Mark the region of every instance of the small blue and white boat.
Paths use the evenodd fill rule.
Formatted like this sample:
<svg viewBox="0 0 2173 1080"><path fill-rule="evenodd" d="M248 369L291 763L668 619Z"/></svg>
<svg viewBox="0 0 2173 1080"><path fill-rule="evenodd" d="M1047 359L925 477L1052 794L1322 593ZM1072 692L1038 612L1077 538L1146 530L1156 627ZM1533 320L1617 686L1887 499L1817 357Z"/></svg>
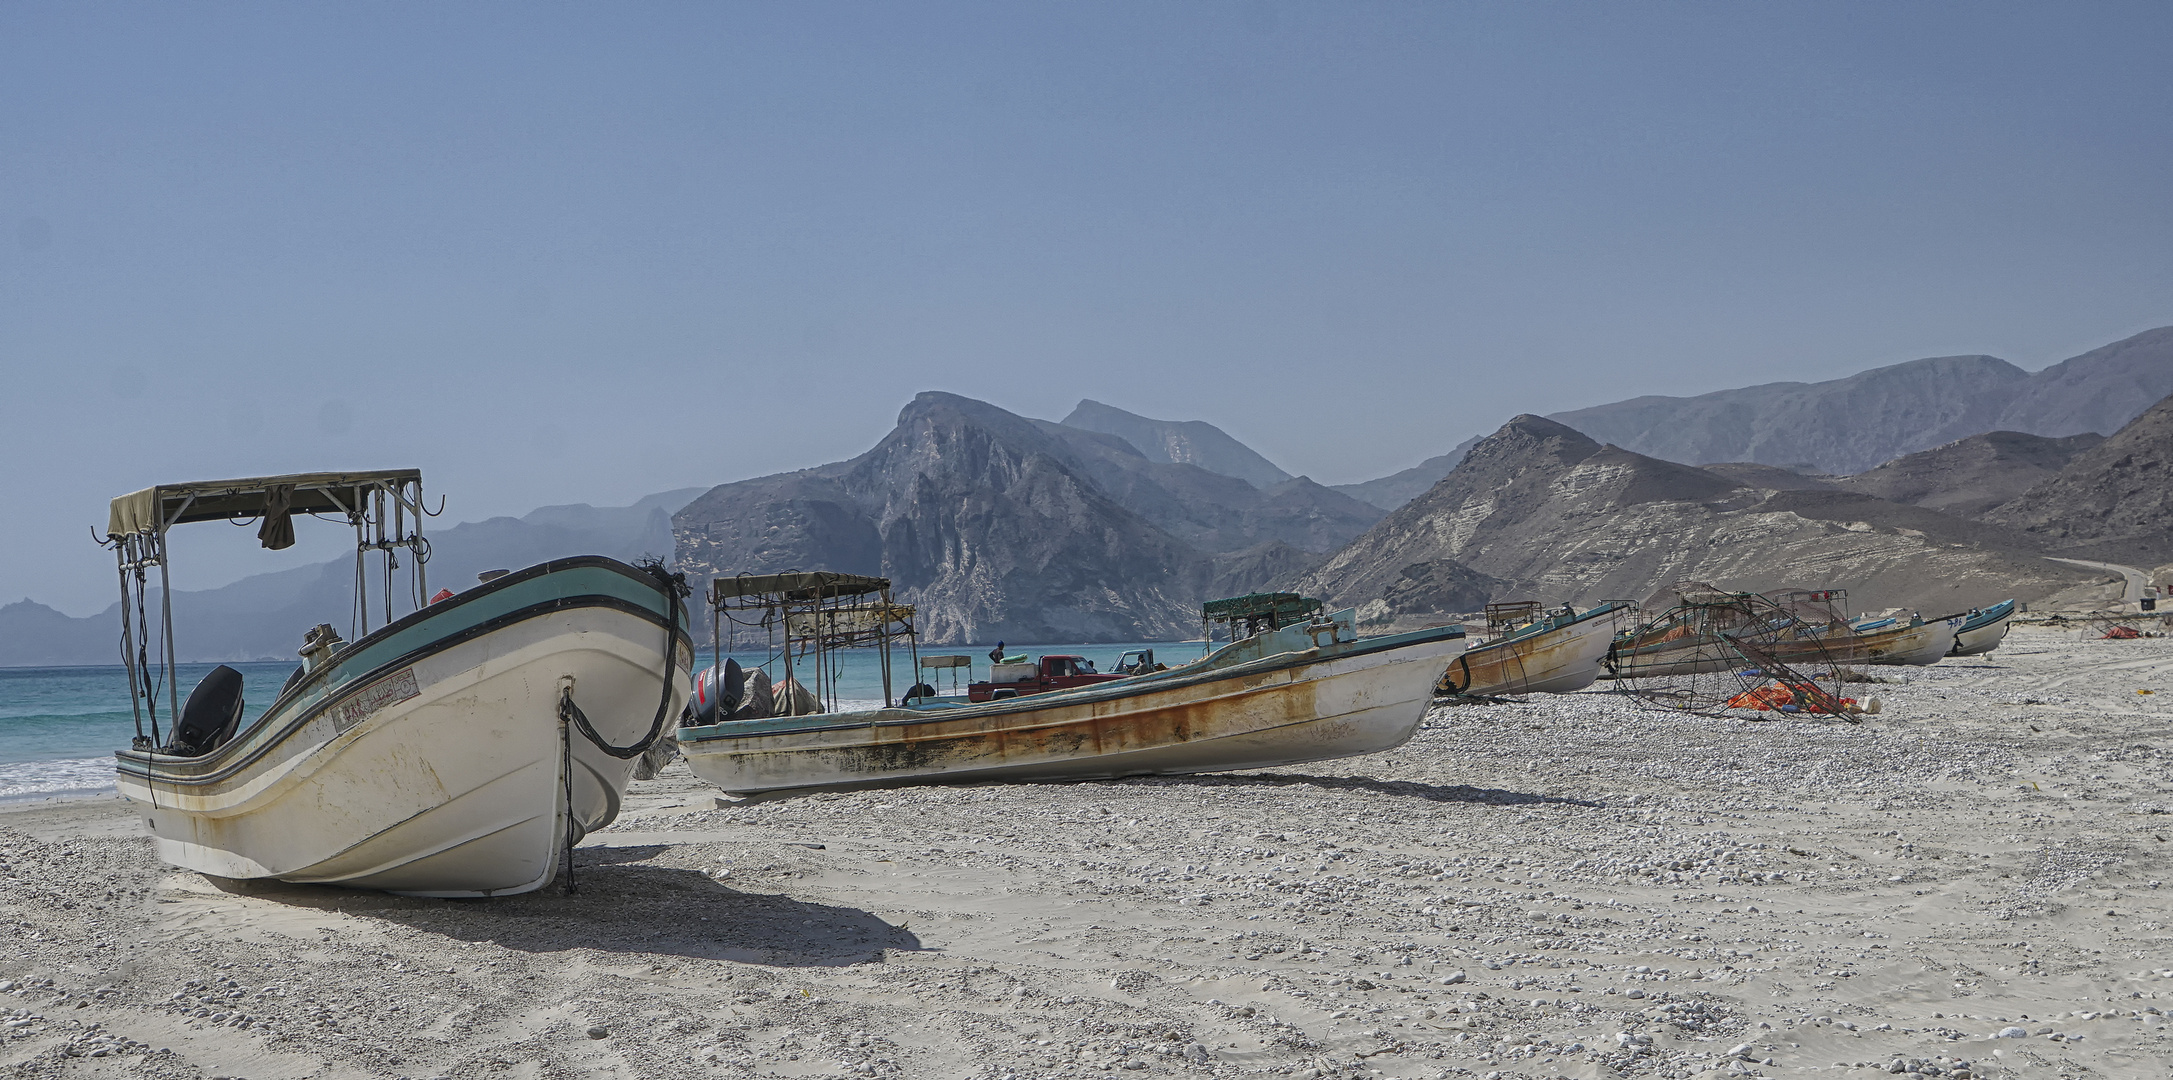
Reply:
<svg viewBox="0 0 2173 1080"><path fill-rule="evenodd" d="M1996 649L2006 634L2016 607L2016 600L2010 599L1981 609L1974 609L1960 616L1963 620L1957 633L1955 643L1948 656L1964 656L1982 654Z"/></svg>

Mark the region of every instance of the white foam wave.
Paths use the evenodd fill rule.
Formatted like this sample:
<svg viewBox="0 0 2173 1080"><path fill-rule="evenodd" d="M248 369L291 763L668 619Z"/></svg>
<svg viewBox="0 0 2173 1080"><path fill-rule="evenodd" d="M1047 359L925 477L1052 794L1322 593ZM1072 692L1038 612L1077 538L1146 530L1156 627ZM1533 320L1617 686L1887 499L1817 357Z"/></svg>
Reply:
<svg viewBox="0 0 2173 1080"><path fill-rule="evenodd" d="M94 794L113 790L115 786L113 758L103 757L0 764L0 802L60 796Z"/></svg>

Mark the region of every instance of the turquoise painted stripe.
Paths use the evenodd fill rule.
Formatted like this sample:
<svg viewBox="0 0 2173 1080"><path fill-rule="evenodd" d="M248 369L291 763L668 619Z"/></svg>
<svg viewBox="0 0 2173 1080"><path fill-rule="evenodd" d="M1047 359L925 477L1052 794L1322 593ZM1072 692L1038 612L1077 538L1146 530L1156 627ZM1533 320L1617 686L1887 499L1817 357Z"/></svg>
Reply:
<svg viewBox="0 0 2173 1080"><path fill-rule="evenodd" d="M298 697L280 704L279 717L307 710L394 659L504 615L551 600L600 595L625 600L652 611L662 620L668 615L668 601L656 585L601 566L578 566L550 572L478 595L443 611L424 610L428 616L381 638L366 636L362 647L344 652L334 661L332 674ZM258 736L277 730L269 715L256 726ZM681 628L687 627L685 605L681 607Z"/></svg>
<svg viewBox="0 0 2173 1080"><path fill-rule="evenodd" d="M2009 615L2015 606L2015 601L2010 599L1983 610L1976 616L1965 621L1959 632L1965 632L1983 627Z"/></svg>

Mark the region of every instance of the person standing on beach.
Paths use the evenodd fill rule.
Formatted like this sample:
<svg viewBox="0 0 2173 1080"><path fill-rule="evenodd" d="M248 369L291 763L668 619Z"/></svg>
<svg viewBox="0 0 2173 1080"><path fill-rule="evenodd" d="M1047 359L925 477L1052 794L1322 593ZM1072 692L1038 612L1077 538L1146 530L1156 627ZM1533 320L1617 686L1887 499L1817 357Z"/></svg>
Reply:
<svg viewBox="0 0 2173 1080"><path fill-rule="evenodd" d="M1005 655L1004 647L1004 642L1000 640L990 652L989 654L992 664L1001 664Z"/></svg>

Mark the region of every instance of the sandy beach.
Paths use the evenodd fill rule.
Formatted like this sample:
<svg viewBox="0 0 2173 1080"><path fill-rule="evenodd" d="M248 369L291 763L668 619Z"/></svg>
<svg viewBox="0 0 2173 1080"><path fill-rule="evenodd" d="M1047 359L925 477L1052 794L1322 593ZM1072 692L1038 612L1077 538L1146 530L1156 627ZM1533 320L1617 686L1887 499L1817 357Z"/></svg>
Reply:
<svg viewBox="0 0 2173 1080"><path fill-rule="evenodd" d="M2020 628L1997 653L1899 672L1908 683L1871 687L1886 709L1859 726L1812 718L1755 722L1662 714L1600 692L1434 711L1410 745L1385 755L1251 774L1067 785L908 789L719 804L680 764L635 789L628 813L580 850L577 893L445 902L315 887L215 881L158 865L135 812L114 797L0 808L0 1077L244 1077L1137 1076L1652 1077L1734 1076L2161 1077L2173 1070L2165 1010L2173 1010L2173 775L2173 639L2085 643L2073 632Z"/></svg>

